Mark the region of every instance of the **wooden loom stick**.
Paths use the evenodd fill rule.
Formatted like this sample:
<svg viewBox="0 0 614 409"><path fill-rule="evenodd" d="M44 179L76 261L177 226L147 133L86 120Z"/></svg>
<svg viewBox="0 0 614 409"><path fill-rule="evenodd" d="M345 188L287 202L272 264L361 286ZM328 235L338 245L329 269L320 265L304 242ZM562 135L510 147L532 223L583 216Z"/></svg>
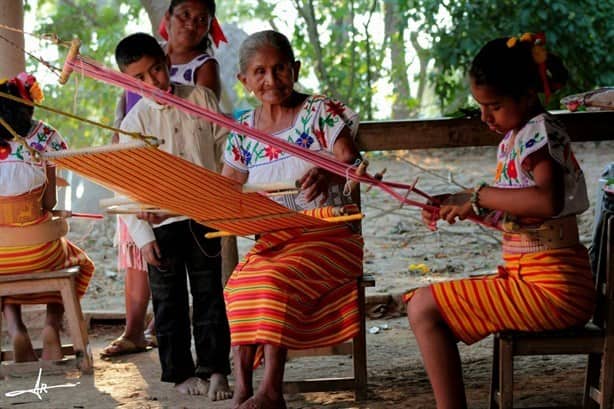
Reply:
<svg viewBox="0 0 614 409"><path fill-rule="evenodd" d="M345 216L337 216L321 218L320 220L323 220L332 223L336 223L353 221L362 219L363 215L361 213L358 213ZM233 233L225 231L219 231L215 232L205 233L205 238L209 239L222 237L235 236Z"/></svg>
<svg viewBox="0 0 614 409"><path fill-rule="evenodd" d="M300 186L297 181L282 181L278 182L261 184L244 184L242 187L242 193L257 192L277 192L287 190L296 190Z"/></svg>
<svg viewBox="0 0 614 409"><path fill-rule="evenodd" d="M70 62L75 59L79 52L80 44L81 46L81 41L77 38L72 38L71 45L67 55L67 57L62 70L60 74L59 83L63 85L68 81L69 77L73 70L69 65L69 61Z"/></svg>
<svg viewBox="0 0 614 409"><path fill-rule="evenodd" d="M355 171L355 175L358 176L363 176L366 174L366 170L369 163L367 159L363 159L358 165ZM354 180L348 180L347 185L346 185L349 191L350 192L355 191L354 190L359 184L360 183Z"/></svg>

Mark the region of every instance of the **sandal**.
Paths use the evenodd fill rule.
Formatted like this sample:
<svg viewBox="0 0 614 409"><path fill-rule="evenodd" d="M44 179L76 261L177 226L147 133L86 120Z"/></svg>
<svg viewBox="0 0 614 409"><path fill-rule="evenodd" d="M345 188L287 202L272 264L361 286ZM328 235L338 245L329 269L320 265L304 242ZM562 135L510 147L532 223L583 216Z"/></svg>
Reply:
<svg viewBox="0 0 614 409"><path fill-rule="evenodd" d="M100 357L105 358L114 357L129 354L135 353L144 352L152 348L148 345L140 346L136 345L134 342L123 336L121 336L113 341L100 352Z"/></svg>
<svg viewBox="0 0 614 409"><path fill-rule="evenodd" d="M155 330L145 330L144 333L144 338L147 346L152 348L156 348L158 347L158 343L156 335Z"/></svg>

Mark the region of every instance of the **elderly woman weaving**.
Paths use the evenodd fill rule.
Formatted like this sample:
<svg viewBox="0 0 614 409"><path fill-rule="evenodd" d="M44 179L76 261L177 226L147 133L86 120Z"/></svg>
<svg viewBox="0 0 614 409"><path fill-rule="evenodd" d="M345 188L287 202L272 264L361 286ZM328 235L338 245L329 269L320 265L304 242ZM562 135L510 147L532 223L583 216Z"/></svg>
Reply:
<svg viewBox="0 0 614 409"><path fill-rule="evenodd" d="M332 225L314 229L299 228L262 235L252 249L237 266L225 288L225 298L230 326L236 380L233 408L285 408L282 386L287 349L300 349L332 345L353 337L359 329L356 279L362 272L363 239L353 226L345 224ZM262 104L238 118L242 123L314 151L327 152L340 161L351 164L360 156L352 140L357 130L357 116L341 103L321 95L308 96L294 90L300 67L287 38L275 31L263 31L250 36L241 44L238 79ZM273 198L289 208L307 213L324 212L332 206L348 204L350 199L343 193L344 179L287 154L271 146L267 146L245 136L231 133L225 153L223 174L242 183L258 184L294 180L301 186L298 192ZM252 369L263 358L266 363L264 376L255 395L252 384Z"/></svg>

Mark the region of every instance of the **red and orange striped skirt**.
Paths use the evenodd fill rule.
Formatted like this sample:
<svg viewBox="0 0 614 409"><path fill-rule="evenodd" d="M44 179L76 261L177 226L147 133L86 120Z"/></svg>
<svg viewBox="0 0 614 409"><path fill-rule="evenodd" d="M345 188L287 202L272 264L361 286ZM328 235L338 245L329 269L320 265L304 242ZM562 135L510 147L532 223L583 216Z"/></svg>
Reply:
<svg viewBox="0 0 614 409"><path fill-rule="evenodd" d="M334 225L329 227L306 229L295 229L263 235L252 249L237 266L226 286L224 292L233 345L269 344L290 349L302 349L332 345L345 341L356 335L359 329L359 319L357 299L357 279L362 273L363 240L361 236L345 225Z"/></svg>
<svg viewBox="0 0 614 409"><path fill-rule="evenodd" d="M95 268L91 259L80 249L64 238L60 238L46 243L26 246L8 247L0 247L0 274L15 274L57 270L73 266L80 266L80 272L76 278L77 294L81 298L85 293ZM9 304L36 304L61 303L61 296L57 293L40 293L42 294L24 295L6 298L2 301ZM48 218L42 218L35 222L45 222Z"/></svg>
<svg viewBox="0 0 614 409"><path fill-rule="evenodd" d="M579 245L572 248L557 249L525 254L504 254L504 265L499 267L499 273L492 275L437 283L430 286L433 295L446 322L458 339L468 344L476 342L492 333L504 330L515 330L536 332L566 328L585 324L594 313L595 289L586 249ZM406 303L412 298L413 290L403 296Z"/></svg>

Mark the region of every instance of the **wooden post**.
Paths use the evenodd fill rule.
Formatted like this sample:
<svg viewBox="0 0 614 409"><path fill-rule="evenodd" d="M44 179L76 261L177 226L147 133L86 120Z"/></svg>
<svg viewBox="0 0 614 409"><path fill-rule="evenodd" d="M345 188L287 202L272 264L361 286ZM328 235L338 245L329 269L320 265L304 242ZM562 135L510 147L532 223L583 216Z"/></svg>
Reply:
<svg viewBox="0 0 614 409"><path fill-rule="evenodd" d="M11 44L3 39L0 39L0 78L10 78L25 70L25 54L19 50L24 48L25 42L23 33L0 29L0 35L16 45ZM0 7L0 24L5 25L19 29L23 29L24 19L23 0L9 0L4 2L2 7Z"/></svg>

